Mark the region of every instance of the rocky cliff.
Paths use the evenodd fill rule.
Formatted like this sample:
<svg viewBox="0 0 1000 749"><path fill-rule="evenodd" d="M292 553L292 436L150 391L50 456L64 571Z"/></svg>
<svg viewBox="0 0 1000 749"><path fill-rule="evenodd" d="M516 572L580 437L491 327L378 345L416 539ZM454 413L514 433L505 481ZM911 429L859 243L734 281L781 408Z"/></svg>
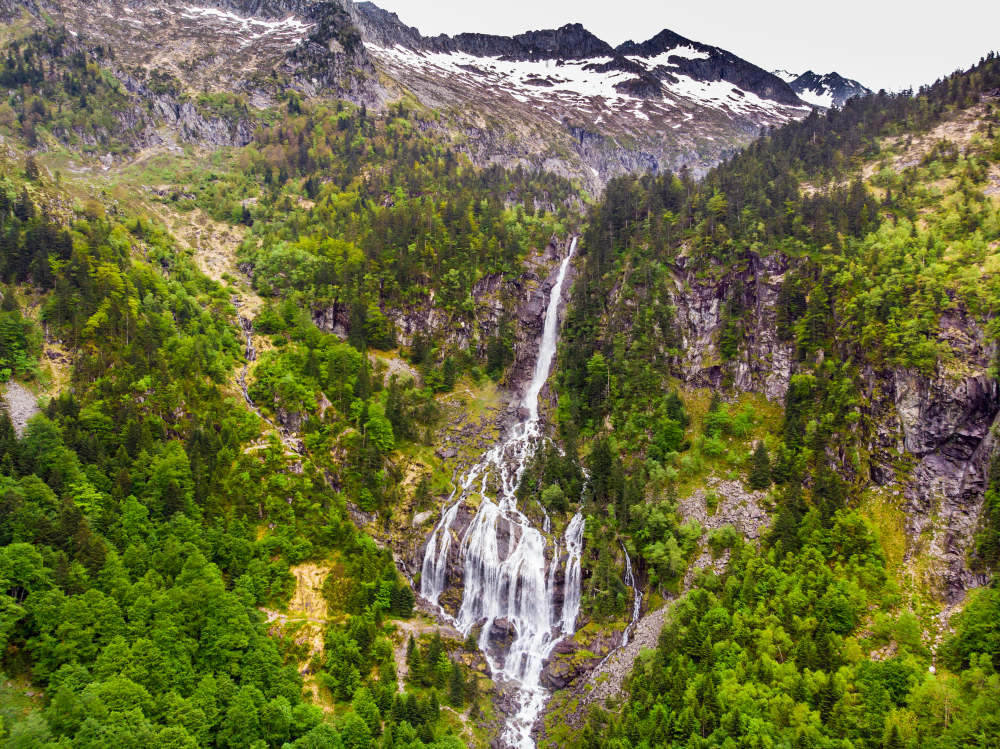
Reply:
<svg viewBox="0 0 1000 749"><path fill-rule="evenodd" d="M988 577L970 572L967 561L979 519L994 440L991 430L1000 412L1000 392L990 368L995 346L986 342L984 322L966 311L958 310L941 316L939 339L951 346L954 356L949 366L940 365L933 377L909 370L864 367L860 384L866 423L854 436L866 459L860 474L845 454L831 454L831 462L859 488L871 485L896 487L903 495L911 557L921 556L928 561L927 585L950 604L962 600L966 589L985 584ZM672 296L684 349L679 371L690 385L719 387L727 377L736 391L761 393L774 402L783 402L790 378L805 365L796 361L794 344L779 340L774 309L790 261L779 254L761 258L753 255L742 269L719 275L691 273L683 256L674 267ZM719 348L725 304L735 294L740 297L742 340L737 357L725 362Z"/></svg>

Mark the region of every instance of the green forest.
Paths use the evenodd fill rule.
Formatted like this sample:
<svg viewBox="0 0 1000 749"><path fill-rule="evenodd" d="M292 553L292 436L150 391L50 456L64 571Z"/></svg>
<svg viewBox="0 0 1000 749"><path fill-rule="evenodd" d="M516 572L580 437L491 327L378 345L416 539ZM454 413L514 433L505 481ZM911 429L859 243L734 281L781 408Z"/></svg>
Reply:
<svg viewBox="0 0 1000 749"><path fill-rule="evenodd" d="M586 517L582 612L591 633L624 627L637 592L625 585L623 552L632 560L648 606L670 606L655 648L642 649L620 695L587 707L556 699L541 746L577 749L901 749L997 746L1000 741L1000 595L993 585L972 592L937 644L926 636L936 608L900 585L902 554L863 508L877 433L865 381L898 369L929 375L966 366L939 333L941 316L958 310L981 321L992 351L1000 336L1000 201L986 194L1000 161L1000 60L995 55L918 91L873 94L770 131L697 181L687 169L614 178L595 201L576 180L527 167L477 166L428 112L405 98L380 109L286 91L262 111L237 94L181 93L179 80L154 70L142 84L157 95L178 95L207 115L253 122L252 142L203 153L190 146L95 183L54 167L95 153L134 157L146 115L122 125L131 103L106 51L53 26L4 36L0 129L11 146L0 158L0 381L28 393L38 412L22 424L10 408L0 418L0 749L427 749L489 745L502 720L475 636L451 638L418 606L419 578L398 565L393 551L421 534L415 511L439 513L457 477L440 454L458 399L488 400L512 383L519 344L518 296L541 287L537 261L549 246L581 238L553 374L552 439L541 439L515 490L523 506L536 502L561 529L578 510ZM754 331L758 291L750 280L763 258L784 268L775 307L776 337L794 352L786 396L776 404L734 386ZM677 312L678 268L724 287L716 382L689 387L683 369L685 337ZM756 541L729 525L707 533L679 505L720 475L765 495L771 525ZM994 457L969 565L988 578L1000 559L1000 457ZM976 115L979 129L962 145L943 138L906 168L894 168L915 139ZM211 274L185 226L235 237L231 268ZM321 567L322 617L284 627L309 567ZM727 563L683 582L700 552ZM415 331L397 322L432 312L437 322ZM911 470L900 450L894 469Z"/></svg>

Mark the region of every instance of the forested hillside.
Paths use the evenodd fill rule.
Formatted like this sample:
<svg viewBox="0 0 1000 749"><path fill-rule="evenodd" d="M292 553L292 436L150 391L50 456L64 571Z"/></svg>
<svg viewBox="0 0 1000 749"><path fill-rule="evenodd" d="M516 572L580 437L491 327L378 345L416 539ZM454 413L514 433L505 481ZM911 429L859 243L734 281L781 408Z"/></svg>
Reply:
<svg viewBox="0 0 1000 749"><path fill-rule="evenodd" d="M504 746L504 727L518 710L517 689L497 675L517 630L505 616L455 628L467 573L461 559L475 514L512 482L517 522L544 528L549 585L564 613L576 553L580 602L539 675L554 696L527 741L555 747L988 747L1000 740L1000 601L991 579L1000 555L1000 468L990 431L1000 407L996 378L1000 201L1000 61L994 55L919 92L873 95L771 131L699 181L686 171L615 178L595 203L578 183L541 170L475 166L429 112L405 97L378 110L289 88L257 107L245 95L198 92L155 70L119 70L113 51L59 28L21 21L5 26L0 135L0 372L6 406L0 418L0 747L337 749ZM552 375L540 390L541 426L521 474L509 455L483 476L468 473L491 447L532 421L526 392L552 313L562 330ZM442 529L453 545L441 571L447 589L438 601L423 599L426 548ZM154 97L174 97L196 114L165 123ZM527 535L506 521L505 556ZM572 247L576 253L557 298L557 269ZM584 524L579 549L563 541L577 516ZM141 78L146 114L132 96Z"/></svg>
<svg viewBox="0 0 1000 749"><path fill-rule="evenodd" d="M590 440L591 524L610 517L593 537L613 550L619 538L644 561L651 587L675 590L695 549L682 498L712 474L741 471L748 489L767 490L774 521L761 543L747 542L729 526L708 535L710 557L728 560L721 575L709 569L694 579L694 589L671 607L655 650L643 650L620 698L594 708L578 740L582 746L828 746L905 747L986 746L997 739L1000 655L994 621L1000 610L995 588L959 593L926 573L935 556L926 536L906 538L915 508L892 498L919 489L918 457L902 451L887 462L877 447L886 427L877 392L896 370L930 378L995 377L997 295L993 279L1000 235L997 165L1000 161L1000 62L992 54L977 67L915 93L870 96L771 133L696 183L683 174L616 179L592 213L582 246L586 254L561 350L559 425L566 438ZM773 343L786 346L790 366L781 419L761 426L762 411L739 407L747 362ZM987 581L997 561L996 465L986 448L982 479L991 489L971 506L973 522L964 561ZM711 287L718 305L711 359L691 367L689 301L696 284ZM702 382L712 387L712 400L694 429L676 392ZM577 702L567 701L549 719L556 742L572 740L560 723ZM961 343L948 335L957 317L969 327Z"/></svg>
<svg viewBox="0 0 1000 749"><path fill-rule="evenodd" d="M5 74L23 91L2 124L18 148L6 157L0 209L3 294L2 375L40 395L41 413L22 425L0 416L3 445L0 556L4 685L0 685L0 716L4 746L365 747L388 729L388 743L460 746L458 720L440 717L441 705L479 701L478 684L430 633L397 665L398 621L412 617L414 594L387 550L357 528L347 507L387 511L404 490L396 451L425 441L443 414L434 397L492 361L429 333L408 352L423 376L398 382L367 357L368 348L395 349L398 334L383 309L426 304L430 293L453 320L476 321L470 287L487 274L517 278L526 255L546 246L575 210L575 191L565 180L497 168L480 173L432 137L422 136L403 107L380 113L288 97L259 127L252 146L217 159L154 157L152 172L111 176L127 185L165 178L170 186L150 202L125 191L99 192L90 176L72 171L93 128L100 148L122 134L86 118L98 95L113 97L118 82L81 45L69 56L58 47L66 38L50 31L11 42ZM318 559L335 572L319 590L325 612L316 646L270 624L272 609L284 611L297 587L296 570ZM179 222L217 220L246 236L225 272L206 275L201 249L172 235ZM310 310L336 304L351 327L347 343L316 327ZM238 317L254 315L249 346ZM499 344L494 374L502 373L507 344Z"/></svg>

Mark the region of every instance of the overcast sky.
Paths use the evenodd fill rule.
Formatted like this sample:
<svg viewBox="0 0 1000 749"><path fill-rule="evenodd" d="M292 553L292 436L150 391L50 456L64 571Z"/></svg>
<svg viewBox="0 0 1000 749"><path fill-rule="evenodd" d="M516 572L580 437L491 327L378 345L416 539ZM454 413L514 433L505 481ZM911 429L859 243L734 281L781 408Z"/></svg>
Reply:
<svg viewBox="0 0 1000 749"><path fill-rule="evenodd" d="M1000 50L1000 0L969 0L957 3L922 0L843 0L834 4L805 0L688 0L674 3L643 0L429 0L375 0L375 4L397 13L403 22L427 35L479 32L507 35L579 22L599 37L615 46L626 40L644 41L665 28L700 42L724 48L764 68L823 73L835 71L875 89L897 90L930 82L958 68L968 68L993 49Z"/></svg>

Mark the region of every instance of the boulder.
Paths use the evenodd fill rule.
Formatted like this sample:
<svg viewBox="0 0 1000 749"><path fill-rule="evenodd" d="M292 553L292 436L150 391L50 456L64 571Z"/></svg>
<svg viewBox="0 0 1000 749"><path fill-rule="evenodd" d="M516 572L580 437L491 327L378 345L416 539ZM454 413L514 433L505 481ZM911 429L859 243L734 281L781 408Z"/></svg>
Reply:
<svg viewBox="0 0 1000 749"><path fill-rule="evenodd" d="M511 646L517 637L517 629L513 622L506 618L500 618L493 621L490 626L488 633L488 640L486 646L486 651L494 661L499 669L503 669Z"/></svg>

